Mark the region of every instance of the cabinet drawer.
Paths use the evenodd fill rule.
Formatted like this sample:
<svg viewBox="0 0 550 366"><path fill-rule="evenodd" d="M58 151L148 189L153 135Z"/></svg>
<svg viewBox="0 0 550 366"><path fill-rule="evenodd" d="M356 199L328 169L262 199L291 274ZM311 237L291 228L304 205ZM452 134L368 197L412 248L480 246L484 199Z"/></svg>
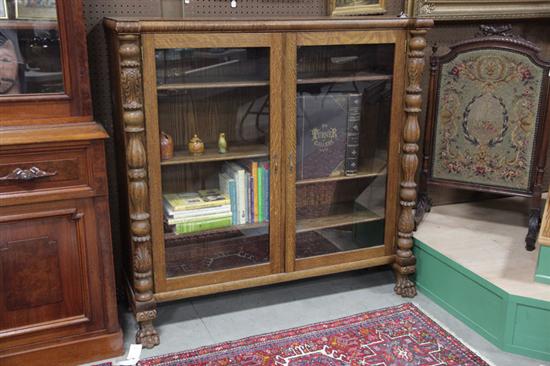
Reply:
<svg viewBox="0 0 550 366"><path fill-rule="evenodd" d="M93 144L70 144L68 145L49 145L37 147L31 147L24 149L1 149L0 154L0 194L3 198L16 197L32 197L48 194L59 193L73 195L86 193L90 194L97 193L97 188L102 183L94 179L94 168L104 161L102 145L97 146Z"/></svg>

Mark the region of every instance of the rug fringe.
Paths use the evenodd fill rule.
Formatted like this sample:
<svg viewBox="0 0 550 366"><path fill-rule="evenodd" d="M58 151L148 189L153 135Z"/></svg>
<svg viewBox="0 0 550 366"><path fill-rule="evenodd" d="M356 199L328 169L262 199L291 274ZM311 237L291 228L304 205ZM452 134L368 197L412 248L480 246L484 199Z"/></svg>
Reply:
<svg viewBox="0 0 550 366"><path fill-rule="evenodd" d="M491 366L498 366L495 364L485 356L481 355L479 351L478 351L462 338L458 336L455 332L451 331L449 328L430 312L426 311L424 307L415 302L411 302L411 303L440 326L443 329L466 346L471 351L484 361Z"/></svg>

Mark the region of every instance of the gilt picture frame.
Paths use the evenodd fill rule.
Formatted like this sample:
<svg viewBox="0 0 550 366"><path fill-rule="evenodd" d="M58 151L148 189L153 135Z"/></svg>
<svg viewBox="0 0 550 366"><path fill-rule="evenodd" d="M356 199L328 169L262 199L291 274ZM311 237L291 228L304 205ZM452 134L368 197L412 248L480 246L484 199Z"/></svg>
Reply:
<svg viewBox="0 0 550 366"><path fill-rule="evenodd" d="M57 20L57 0L16 0L15 13L16 11L16 19L29 20Z"/></svg>
<svg viewBox="0 0 550 366"><path fill-rule="evenodd" d="M348 16L359 15L382 14L386 12L385 4L385 0L327 0L328 15L333 16Z"/></svg>
<svg viewBox="0 0 550 366"><path fill-rule="evenodd" d="M527 18L542 18L550 16L550 1L536 0L502 0L494 1L472 0L407 0L406 8L408 16L415 17L427 17L439 20L459 21L462 20L491 20L504 19Z"/></svg>
<svg viewBox="0 0 550 366"><path fill-rule="evenodd" d="M0 0L0 19L8 19L8 15L7 6L6 0Z"/></svg>

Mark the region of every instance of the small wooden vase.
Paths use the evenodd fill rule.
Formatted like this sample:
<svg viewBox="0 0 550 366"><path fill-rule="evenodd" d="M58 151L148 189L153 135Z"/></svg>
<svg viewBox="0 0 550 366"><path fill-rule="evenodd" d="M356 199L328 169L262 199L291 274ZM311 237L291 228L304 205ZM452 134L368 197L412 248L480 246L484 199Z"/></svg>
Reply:
<svg viewBox="0 0 550 366"><path fill-rule="evenodd" d="M170 135L166 133L161 131L160 136L161 158L161 160L168 160L173 158L174 156L174 144L173 139Z"/></svg>
<svg viewBox="0 0 550 366"><path fill-rule="evenodd" d="M198 155L202 154L205 150L205 147L203 141L195 134L188 144L188 149L190 153L194 155Z"/></svg>

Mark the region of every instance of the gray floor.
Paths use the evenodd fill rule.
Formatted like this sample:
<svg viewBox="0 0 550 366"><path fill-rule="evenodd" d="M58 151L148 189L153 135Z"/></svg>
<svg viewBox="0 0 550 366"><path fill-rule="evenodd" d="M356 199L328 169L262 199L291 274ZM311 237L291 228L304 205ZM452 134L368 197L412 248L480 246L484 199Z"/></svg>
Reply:
<svg viewBox="0 0 550 366"><path fill-rule="evenodd" d="M161 337L161 344L152 350L143 350L142 358L180 351L250 336L334 319L362 312L399 304L407 301L393 294L393 274L387 269L358 271L283 284L202 297L190 300L168 303L159 306L156 325ZM433 318L472 347L486 359L496 366L550 366L550 363L526 358L501 351L420 293L412 302L416 304ZM125 334L125 343L127 349L132 342L137 327L130 313L126 312L121 315L121 321Z"/></svg>

